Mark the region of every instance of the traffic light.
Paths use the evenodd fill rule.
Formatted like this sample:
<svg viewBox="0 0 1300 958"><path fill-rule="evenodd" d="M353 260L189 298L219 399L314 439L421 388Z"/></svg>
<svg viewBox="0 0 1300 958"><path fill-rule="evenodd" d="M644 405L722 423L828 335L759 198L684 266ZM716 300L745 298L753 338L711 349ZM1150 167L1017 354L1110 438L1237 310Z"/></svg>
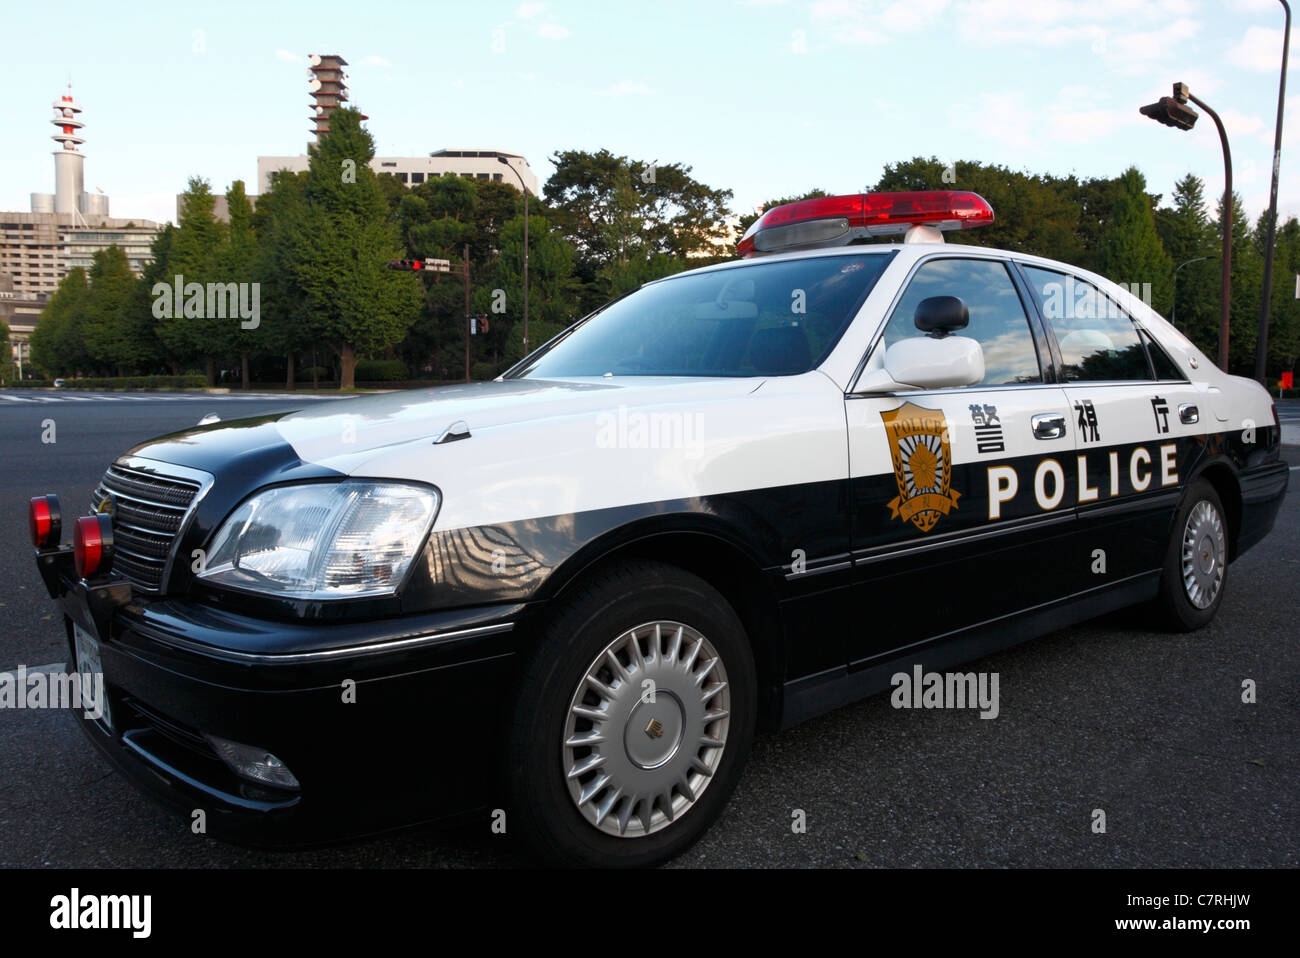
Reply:
<svg viewBox="0 0 1300 958"><path fill-rule="evenodd" d="M1155 103L1144 106L1139 109L1141 113L1165 125L1183 130L1191 130L1200 115L1192 108L1173 96L1165 96Z"/></svg>
<svg viewBox="0 0 1300 958"><path fill-rule="evenodd" d="M387 268L395 270L412 271L421 271L425 268L422 260L401 259L387 260Z"/></svg>

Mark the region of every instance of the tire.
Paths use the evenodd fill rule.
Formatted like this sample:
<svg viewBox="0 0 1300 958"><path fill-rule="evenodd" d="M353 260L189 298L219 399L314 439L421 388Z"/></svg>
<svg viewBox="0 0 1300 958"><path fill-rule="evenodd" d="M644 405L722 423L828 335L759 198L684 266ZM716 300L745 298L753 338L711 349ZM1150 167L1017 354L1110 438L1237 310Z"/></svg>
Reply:
<svg viewBox="0 0 1300 958"><path fill-rule="evenodd" d="M547 863L560 866L643 867L665 862L689 847L720 814L737 782L753 738L756 711L756 673L751 649L738 616L720 593L697 576L665 564L638 560L608 567L580 584L549 618L531 655L523 663L506 750L509 821ZM604 718L594 721L573 709Z"/></svg>
<svg viewBox="0 0 1300 958"><path fill-rule="evenodd" d="M1213 619L1222 601L1228 579L1228 523L1219 495L1208 481L1199 478L1190 486L1175 519L1162 571L1158 597L1151 606L1157 626L1172 632L1189 632L1203 627Z"/></svg>

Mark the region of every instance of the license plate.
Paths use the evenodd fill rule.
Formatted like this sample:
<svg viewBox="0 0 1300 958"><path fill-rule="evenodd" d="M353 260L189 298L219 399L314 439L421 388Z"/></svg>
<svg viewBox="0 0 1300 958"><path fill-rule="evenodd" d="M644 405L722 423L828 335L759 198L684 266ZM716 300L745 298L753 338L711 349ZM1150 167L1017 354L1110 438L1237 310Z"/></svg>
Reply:
<svg viewBox="0 0 1300 958"><path fill-rule="evenodd" d="M82 709L92 717L98 717L108 728L112 728L112 720L104 684L99 641L95 636L74 622L73 626L77 671L81 676Z"/></svg>

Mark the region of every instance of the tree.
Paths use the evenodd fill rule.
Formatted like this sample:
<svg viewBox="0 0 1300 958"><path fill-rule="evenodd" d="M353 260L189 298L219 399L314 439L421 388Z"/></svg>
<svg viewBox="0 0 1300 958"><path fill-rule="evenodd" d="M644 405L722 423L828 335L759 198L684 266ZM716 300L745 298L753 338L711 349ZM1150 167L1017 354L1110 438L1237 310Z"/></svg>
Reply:
<svg viewBox="0 0 1300 958"><path fill-rule="evenodd" d="M949 240L955 243L1011 249L1054 259L1075 265L1084 265L1084 246L1079 237L1080 215L1079 184L1074 179L1035 175L971 161L958 161L949 166L935 157L915 159L886 165L874 191L957 190L976 192L987 200L995 211L995 221L991 226L950 235ZM886 237L884 241L897 241L898 237Z"/></svg>
<svg viewBox="0 0 1300 958"><path fill-rule="evenodd" d="M255 233L259 242L257 269L261 292L261 343L266 350L283 354L286 360L286 387L293 390L295 383L295 354L314 343L314 332L306 293L299 280L301 256L310 256L311 245L308 230L309 213L305 188L306 174L283 170L272 173L269 190L260 197L254 219Z"/></svg>
<svg viewBox="0 0 1300 958"><path fill-rule="evenodd" d="M358 352L372 353L400 343L418 314L420 291L417 277L386 269L386 260L401 257L399 232L369 163L374 154L373 138L362 126L359 111L345 107L331 116L331 130L311 149L304 191L309 205L308 229L300 239L310 245L296 256L298 280L306 294L315 326L327 340L338 345L341 366L340 389L352 388Z"/></svg>
<svg viewBox="0 0 1300 958"><path fill-rule="evenodd" d="M1171 277L1171 307L1168 314L1185 334L1208 355L1213 356L1217 349L1219 286L1219 244L1217 230L1207 214L1204 181L1190 173L1175 183L1171 207L1156 209L1156 228L1171 262L1171 269L1177 272L1176 281Z"/></svg>
<svg viewBox="0 0 1300 958"><path fill-rule="evenodd" d="M636 258L650 260L656 253L676 257L711 253L730 238L727 220L732 191L707 186L690 176L692 167L677 163L663 165L634 161L603 149L598 152L564 151L552 155L555 171L542 191L554 214L556 224L577 252L577 272L584 282L592 283L600 269L611 264L622 266Z"/></svg>
<svg viewBox="0 0 1300 958"><path fill-rule="evenodd" d="M97 364L118 375L137 368L150 359L148 327L131 314L131 307L137 284L124 251L115 245L96 251L93 257L89 277L89 289L86 303L83 336L87 350Z"/></svg>
<svg viewBox="0 0 1300 958"><path fill-rule="evenodd" d="M561 332L579 318L578 282L574 274L575 250L544 216L531 216L529 226L529 348L535 348ZM512 363L523 357L522 303L523 299L523 217L519 215L506 223L501 233L502 250L495 272L496 287L503 291L507 312L499 315L503 321L501 332L506 361ZM493 322L498 318L491 311L492 290L482 289L476 298L475 311L489 316Z"/></svg>
<svg viewBox="0 0 1300 958"><path fill-rule="evenodd" d="M249 355L264 343L266 335L261 329L259 267L260 253L253 223L253 211L242 181L235 180L226 194L229 224L217 253L217 268L224 282L243 287L258 284L257 315L246 320L243 316L228 316L225 320L209 317L209 323L220 322L226 325L210 329L216 338L225 347L224 351L237 355L240 360L242 389L249 389ZM241 305L246 302L252 305L251 289L247 300L241 291L239 298Z"/></svg>
<svg viewBox="0 0 1300 958"><path fill-rule="evenodd" d="M30 337L32 362L45 373L55 375L70 375L91 368L92 358L85 345L83 334L89 298L89 291L85 269L76 266L63 278L42 314Z"/></svg>
<svg viewBox="0 0 1300 958"><path fill-rule="evenodd" d="M183 289L195 283L206 288L206 283L219 281L219 251L225 239L226 226L215 218L215 199L206 180L191 176L182 199L179 221L171 242L168 278L180 276ZM204 313L182 308L185 304L177 301L172 303L171 317L158 316L158 335L174 368L200 357L205 360L207 384L215 385L215 354L224 350L219 336L214 336L203 319Z"/></svg>
<svg viewBox="0 0 1300 958"><path fill-rule="evenodd" d="M1240 195L1234 192L1232 199L1233 205L1230 318L1229 369L1247 376L1253 376L1255 347L1258 339L1258 320L1262 279L1262 259L1253 240L1250 222L1246 215ZM1224 204L1221 198L1215 209L1219 235L1222 236ZM1211 354L1217 359L1217 346ZM1221 240L1219 246L1221 256Z"/></svg>
<svg viewBox="0 0 1300 958"><path fill-rule="evenodd" d="M1109 217L1099 237L1095 258L1095 271L1138 293L1144 293L1146 284L1150 284L1152 307L1167 314L1170 303L1172 265L1158 235L1150 196L1146 191L1145 179L1135 167L1129 167L1118 179Z"/></svg>

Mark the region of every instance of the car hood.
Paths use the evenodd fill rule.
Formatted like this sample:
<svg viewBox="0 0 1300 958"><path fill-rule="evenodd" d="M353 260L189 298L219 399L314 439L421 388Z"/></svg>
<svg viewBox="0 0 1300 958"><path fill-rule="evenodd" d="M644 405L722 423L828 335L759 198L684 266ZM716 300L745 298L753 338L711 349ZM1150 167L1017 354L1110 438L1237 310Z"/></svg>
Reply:
<svg viewBox="0 0 1300 958"><path fill-rule="evenodd" d="M472 437L505 425L542 424L549 420L643 407L702 403L744 395L755 390L764 380L750 378L627 377L622 379L510 380L473 383L368 396L360 399L316 405L278 419L274 427L302 461L324 465L345 473L353 472L375 452L408 443L429 444L455 423L464 422Z"/></svg>

